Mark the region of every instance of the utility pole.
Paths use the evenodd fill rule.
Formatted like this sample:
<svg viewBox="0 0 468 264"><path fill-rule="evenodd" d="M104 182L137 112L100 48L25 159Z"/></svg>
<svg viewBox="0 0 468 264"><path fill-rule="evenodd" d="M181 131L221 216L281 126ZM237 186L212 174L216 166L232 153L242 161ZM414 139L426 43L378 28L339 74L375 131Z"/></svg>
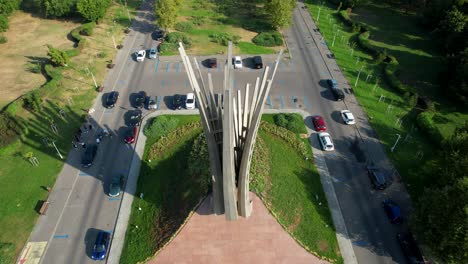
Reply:
<svg viewBox="0 0 468 264"><path fill-rule="evenodd" d="M400 134L396 134L398 137L395 143L391 149L391 152L393 152L401 137L401 135Z"/></svg>
<svg viewBox="0 0 468 264"><path fill-rule="evenodd" d="M88 74L90 74L91 75L94 82L96 89L98 87L97 83L93 74L89 69L88 67L84 68L87 70Z"/></svg>

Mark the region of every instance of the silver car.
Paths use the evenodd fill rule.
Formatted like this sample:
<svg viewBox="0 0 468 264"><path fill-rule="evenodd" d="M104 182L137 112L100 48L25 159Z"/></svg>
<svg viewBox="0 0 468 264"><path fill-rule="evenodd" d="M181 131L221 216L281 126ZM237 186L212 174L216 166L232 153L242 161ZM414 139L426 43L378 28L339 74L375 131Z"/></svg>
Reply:
<svg viewBox="0 0 468 264"><path fill-rule="evenodd" d="M157 57L157 49L153 47L153 49L152 47L149 51L149 58L152 59L156 59Z"/></svg>
<svg viewBox="0 0 468 264"><path fill-rule="evenodd" d="M153 96L150 96L148 102L147 109L150 110L156 110L157 108L157 97Z"/></svg>

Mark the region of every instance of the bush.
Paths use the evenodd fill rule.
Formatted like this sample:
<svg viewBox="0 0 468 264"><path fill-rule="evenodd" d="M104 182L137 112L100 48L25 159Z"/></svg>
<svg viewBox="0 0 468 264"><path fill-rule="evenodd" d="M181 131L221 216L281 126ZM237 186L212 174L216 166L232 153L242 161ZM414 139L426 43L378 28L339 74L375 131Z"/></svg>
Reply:
<svg viewBox="0 0 468 264"><path fill-rule="evenodd" d="M194 16L193 18L192 16L191 22L195 25L200 26L204 24L206 19L204 18L206 17L198 16Z"/></svg>
<svg viewBox="0 0 468 264"><path fill-rule="evenodd" d="M29 62L26 66L27 70L32 73L41 73L42 67L40 63L38 61L37 63L33 62Z"/></svg>
<svg viewBox="0 0 468 264"><path fill-rule="evenodd" d="M211 184L210 175L210 163L208 149L204 133L200 133L193 141L192 148L190 153L187 171L190 177L199 183L203 191L203 195L207 193Z"/></svg>
<svg viewBox="0 0 468 264"><path fill-rule="evenodd" d="M159 51L162 54L169 52L173 52L177 51L178 47L179 47L178 44L174 43L164 42L160 44Z"/></svg>
<svg viewBox="0 0 468 264"><path fill-rule="evenodd" d="M150 124L146 126L144 130L144 134L148 137L155 138L153 139L157 140L161 137L166 135L171 132L177 127L178 123L178 119L165 116L159 116L153 119L152 119Z"/></svg>
<svg viewBox="0 0 468 264"><path fill-rule="evenodd" d="M179 42L182 42L186 48L188 48L190 47L192 43L191 39L184 34L180 32L172 32L168 34L167 33L165 40L166 41L170 43L177 44L177 47Z"/></svg>
<svg viewBox="0 0 468 264"><path fill-rule="evenodd" d="M287 129L295 133L306 133L307 131L305 130L304 123L302 116L298 114L278 114L273 117L274 121L276 125Z"/></svg>
<svg viewBox="0 0 468 264"><path fill-rule="evenodd" d="M8 19L5 15L1 14L0 15L0 32L4 32L9 28L9 24Z"/></svg>
<svg viewBox="0 0 468 264"><path fill-rule="evenodd" d="M193 23L188 21L184 21L186 22L179 22L175 24L175 28L177 31L186 32L191 31L194 27Z"/></svg>
<svg viewBox="0 0 468 264"><path fill-rule="evenodd" d="M71 50L66 50L65 53L66 53L68 57L74 57L79 55L80 54L80 50L76 49L69 49Z"/></svg>
<svg viewBox="0 0 468 264"><path fill-rule="evenodd" d="M90 23L86 23L81 26L79 32L82 35L87 36L91 36L93 33L94 29L96 25L96 23L94 22L88 22Z"/></svg>
<svg viewBox="0 0 468 264"><path fill-rule="evenodd" d="M212 41L225 46L228 46L229 41L231 41L235 44L239 44L238 43L241 38L241 37L237 35L233 35L228 33L215 33L208 36L210 37Z"/></svg>
<svg viewBox="0 0 468 264"><path fill-rule="evenodd" d="M281 127L286 128L288 124L288 120L286 118L286 114L277 114L279 115L274 115L274 117L273 118L276 125Z"/></svg>
<svg viewBox="0 0 468 264"><path fill-rule="evenodd" d="M19 104L17 100L16 100L12 102L6 107L5 112L9 114L11 116L15 116L19 108Z"/></svg>
<svg viewBox="0 0 468 264"><path fill-rule="evenodd" d="M7 42L8 40L5 36L1 35L0 36L0 44L3 44Z"/></svg>
<svg viewBox="0 0 468 264"><path fill-rule="evenodd" d="M261 32L251 40L256 44L260 46L268 46L266 47L278 46L283 45L283 40L282 35L278 32Z"/></svg>
<svg viewBox="0 0 468 264"><path fill-rule="evenodd" d="M42 107L42 100L40 96L38 94L37 90L35 90L27 94L23 97L23 107L33 112L35 112L39 111Z"/></svg>
<svg viewBox="0 0 468 264"><path fill-rule="evenodd" d="M10 144L18 139L21 133L21 127L20 125L13 117L6 113L0 113L0 147L4 147Z"/></svg>
<svg viewBox="0 0 468 264"><path fill-rule="evenodd" d="M443 137L439 130L434 123L432 119L434 115L434 112L426 111L419 114L416 119L418 127L434 142L439 145L443 142Z"/></svg>
<svg viewBox="0 0 468 264"><path fill-rule="evenodd" d="M54 66L64 66L68 65L69 61L69 58L66 52L59 49L55 48L51 45L47 45L48 49L48 56L49 56L51 61Z"/></svg>

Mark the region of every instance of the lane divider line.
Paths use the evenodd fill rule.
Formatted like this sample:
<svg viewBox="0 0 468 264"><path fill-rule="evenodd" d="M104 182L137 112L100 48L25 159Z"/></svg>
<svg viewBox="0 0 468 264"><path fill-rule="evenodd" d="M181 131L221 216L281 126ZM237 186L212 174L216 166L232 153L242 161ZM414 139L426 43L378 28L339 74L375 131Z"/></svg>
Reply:
<svg viewBox="0 0 468 264"><path fill-rule="evenodd" d="M107 200L112 201L117 201L122 199L119 197L109 197L109 199Z"/></svg>
<svg viewBox="0 0 468 264"><path fill-rule="evenodd" d="M160 104L163 96L158 96L157 99L157 109L160 109Z"/></svg>

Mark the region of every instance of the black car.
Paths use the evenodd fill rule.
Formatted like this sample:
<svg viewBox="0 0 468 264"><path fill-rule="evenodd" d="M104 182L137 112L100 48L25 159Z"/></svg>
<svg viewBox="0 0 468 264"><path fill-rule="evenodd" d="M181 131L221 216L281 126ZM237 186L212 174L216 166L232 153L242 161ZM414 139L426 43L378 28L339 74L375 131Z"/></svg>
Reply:
<svg viewBox="0 0 468 264"><path fill-rule="evenodd" d="M374 188L378 190L383 190L392 184L392 181L390 177L385 174L386 173L377 168L372 166L367 167L369 177Z"/></svg>
<svg viewBox="0 0 468 264"><path fill-rule="evenodd" d="M393 225L394 224L401 224L403 220L401 210L397 203L390 199L387 199L382 202L382 203L384 210L387 216Z"/></svg>
<svg viewBox="0 0 468 264"><path fill-rule="evenodd" d="M106 257L110 240L110 233L109 233L105 231L99 231L99 233L97 234L91 257L94 260L104 260Z"/></svg>
<svg viewBox="0 0 468 264"><path fill-rule="evenodd" d="M140 110L133 110L135 111L131 111L129 117L129 122L128 120L129 125L133 127L138 126L140 125L142 117L142 111Z"/></svg>
<svg viewBox="0 0 468 264"><path fill-rule="evenodd" d="M111 91L113 92L108 93L106 97L105 104L104 106L107 108L113 108L115 105L119 97L119 92L115 91Z"/></svg>
<svg viewBox="0 0 468 264"><path fill-rule="evenodd" d="M398 234L397 237L400 246L406 258L410 264L422 264L429 263L425 261L423 256L413 236L409 231L408 233L404 234Z"/></svg>
<svg viewBox="0 0 468 264"><path fill-rule="evenodd" d="M86 149L82 159L82 166L86 168L91 167L96 155L98 147L97 145L91 145L86 148Z"/></svg>
<svg viewBox="0 0 468 264"><path fill-rule="evenodd" d="M342 89L339 88L338 85L337 81L334 79L328 79L327 82L336 100L339 101L344 100L345 96L345 95Z"/></svg>
<svg viewBox="0 0 468 264"><path fill-rule="evenodd" d="M119 196L123 188L125 179L123 175L119 175L117 174L113 176L111 182L109 186L109 196L114 197L115 197Z"/></svg>
<svg viewBox="0 0 468 264"><path fill-rule="evenodd" d="M262 57L260 56L255 56L253 57L254 67L255 69L259 69L263 68L263 64Z"/></svg>
<svg viewBox="0 0 468 264"><path fill-rule="evenodd" d="M158 41L161 41L163 39L164 35L164 31L162 30L156 30L153 34L153 38Z"/></svg>
<svg viewBox="0 0 468 264"><path fill-rule="evenodd" d="M136 96L134 102L134 107L140 109L142 109L145 105L147 99L147 95L146 92L142 91L140 91Z"/></svg>
<svg viewBox="0 0 468 264"><path fill-rule="evenodd" d="M207 63L209 68L217 68L217 59L215 58L209 58L208 60L207 58Z"/></svg>
<svg viewBox="0 0 468 264"><path fill-rule="evenodd" d="M184 103L183 96L179 94L175 94L172 98L172 109L174 110L178 109L178 110L182 109L182 107Z"/></svg>

